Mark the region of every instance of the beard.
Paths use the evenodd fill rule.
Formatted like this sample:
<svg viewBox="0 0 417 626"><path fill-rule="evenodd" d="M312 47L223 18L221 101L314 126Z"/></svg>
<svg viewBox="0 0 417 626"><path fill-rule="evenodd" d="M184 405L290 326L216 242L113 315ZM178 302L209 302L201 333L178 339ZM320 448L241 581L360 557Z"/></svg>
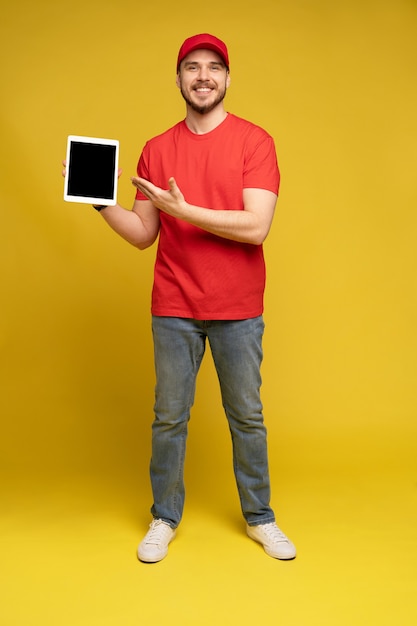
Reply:
<svg viewBox="0 0 417 626"><path fill-rule="evenodd" d="M193 101L183 89L182 83L180 83L180 88L181 94L188 105L196 112L203 115L209 113L214 109L224 100L226 93L226 86L219 90L216 98L212 102L205 104L200 105Z"/></svg>

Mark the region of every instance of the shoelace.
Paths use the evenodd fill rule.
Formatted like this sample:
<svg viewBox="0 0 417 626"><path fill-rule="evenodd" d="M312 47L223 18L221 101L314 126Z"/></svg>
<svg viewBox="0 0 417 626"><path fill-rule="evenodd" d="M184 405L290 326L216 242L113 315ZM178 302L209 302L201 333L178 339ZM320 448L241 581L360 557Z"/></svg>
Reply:
<svg viewBox="0 0 417 626"><path fill-rule="evenodd" d="M154 520L150 525L150 529L147 534L146 539L146 544L151 544L158 545L169 534L170 528L167 524L160 520Z"/></svg>
<svg viewBox="0 0 417 626"><path fill-rule="evenodd" d="M266 534L272 543L286 542L289 540L282 531L273 523L267 524L264 526L265 535Z"/></svg>

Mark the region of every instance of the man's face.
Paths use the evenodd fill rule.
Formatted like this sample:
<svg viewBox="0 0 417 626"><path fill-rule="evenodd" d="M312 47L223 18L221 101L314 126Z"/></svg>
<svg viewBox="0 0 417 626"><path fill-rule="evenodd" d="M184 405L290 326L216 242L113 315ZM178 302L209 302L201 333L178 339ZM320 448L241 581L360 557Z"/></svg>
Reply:
<svg viewBox="0 0 417 626"><path fill-rule="evenodd" d="M176 82L186 103L195 111L201 114L205 114L211 111L219 104L223 101L228 87L230 83L229 73L220 56L213 51L201 49L190 53L181 63Z"/></svg>

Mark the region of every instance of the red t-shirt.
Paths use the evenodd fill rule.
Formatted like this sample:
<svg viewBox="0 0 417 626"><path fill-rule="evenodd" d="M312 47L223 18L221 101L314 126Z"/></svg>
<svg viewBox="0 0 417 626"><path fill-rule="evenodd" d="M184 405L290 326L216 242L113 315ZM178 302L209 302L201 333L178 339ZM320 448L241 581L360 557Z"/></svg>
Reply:
<svg viewBox="0 0 417 626"><path fill-rule="evenodd" d="M262 246L235 242L215 235L161 212L160 217L161 222L152 293L152 314L156 316L170 316L209 320L231 320L252 318L262 314L265 283L265 266ZM168 178L174 177L187 202L194 205L215 210L243 210L242 189L247 188L262 188L278 194L280 178L273 139L263 129L229 113L224 121L211 132L200 135L191 132L183 121L146 143L138 163L137 171L139 176L164 189L168 189ZM142 200L147 199L138 190L136 198Z"/></svg>

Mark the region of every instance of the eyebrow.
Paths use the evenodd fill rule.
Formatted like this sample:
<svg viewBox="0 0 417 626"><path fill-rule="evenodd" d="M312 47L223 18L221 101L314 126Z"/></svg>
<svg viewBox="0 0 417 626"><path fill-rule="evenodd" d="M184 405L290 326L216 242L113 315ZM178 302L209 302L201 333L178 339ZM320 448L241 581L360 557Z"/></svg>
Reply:
<svg viewBox="0 0 417 626"><path fill-rule="evenodd" d="M222 61L209 61L208 64L212 66L215 65L223 67L227 67L225 65ZM200 65L200 62L198 61L188 61L184 63L184 67L185 67L192 65Z"/></svg>

